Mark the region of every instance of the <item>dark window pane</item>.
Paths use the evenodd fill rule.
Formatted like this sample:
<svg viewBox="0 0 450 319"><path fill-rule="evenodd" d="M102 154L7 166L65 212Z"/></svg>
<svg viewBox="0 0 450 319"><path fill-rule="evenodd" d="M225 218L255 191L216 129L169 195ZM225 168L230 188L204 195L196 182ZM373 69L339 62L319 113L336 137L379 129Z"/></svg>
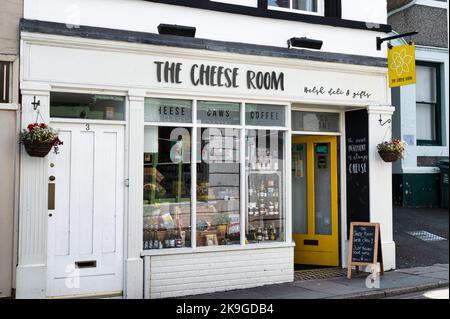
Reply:
<svg viewBox="0 0 450 319"><path fill-rule="evenodd" d="M289 0L269 0L268 3L269 6L281 7L285 8L289 8Z"/></svg>
<svg viewBox="0 0 450 319"><path fill-rule="evenodd" d="M317 0L292 0L292 4L293 8L294 9L312 12L317 12Z"/></svg>
<svg viewBox="0 0 450 319"><path fill-rule="evenodd" d="M0 60L0 103L9 103L10 101L10 75L11 63L7 62L1 62Z"/></svg>
<svg viewBox="0 0 450 319"><path fill-rule="evenodd" d="M90 94L66 93L52 92L50 96L50 117L59 118L91 119L100 120L125 120L125 97L117 96Z"/></svg>

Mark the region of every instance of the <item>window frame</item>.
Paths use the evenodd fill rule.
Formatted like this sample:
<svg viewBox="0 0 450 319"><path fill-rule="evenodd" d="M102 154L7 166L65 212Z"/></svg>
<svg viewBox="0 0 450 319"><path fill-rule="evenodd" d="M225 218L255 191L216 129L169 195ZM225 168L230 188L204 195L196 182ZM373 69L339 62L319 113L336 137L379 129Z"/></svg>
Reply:
<svg viewBox="0 0 450 319"><path fill-rule="evenodd" d="M288 196L282 196L282 204L284 211L283 230L285 234L283 240L272 242L264 242L257 244L246 244L245 240L246 238L245 234L247 213L247 187L245 161L245 148L243 143L247 129L259 129L279 131L283 132L283 153L284 163L287 163L288 136L290 124L290 104L281 102L237 99L221 97L172 95L168 94L147 94L145 98L175 99L192 100L192 122L187 123L171 122L149 122L143 121L142 131L147 126L177 126L190 127L192 131L191 136L191 247L142 250L141 255L158 255L184 253L188 252L232 250L246 248L252 249L284 245L289 244L288 239ZM239 129L240 135L240 210L239 214L240 218L240 243L231 245L198 246L196 241L197 233L197 216L196 212L197 204L197 173L196 169L197 159L197 129L202 128L211 128L211 127ZM240 103L240 121L239 125L218 124L207 124L197 123L197 101L225 102ZM276 105L284 107L285 117L285 121L284 126L260 126L246 125L245 120L245 110L246 104L255 104ZM282 175L286 182L288 175L287 164L284 164ZM284 181L282 193L286 195L287 187Z"/></svg>
<svg viewBox="0 0 450 319"><path fill-rule="evenodd" d="M416 146L442 146L442 97L441 83L442 85L441 77L441 73L442 63L434 62L421 61L417 61L416 65L420 66L431 67L436 70L436 102L434 103L429 102L425 101L415 101L415 107L417 112L417 103L433 106L434 104L435 110L434 128L435 140L428 140L420 139L416 138ZM417 130L417 114L416 112L416 130ZM417 88L417 82L416 85Z"/></svg>
<svg viewBox="0 0 450 319"><path fill-rule="evenodd" d="M7 104L11 103L12 97L12 62L8 61L5 61L1 60L0 63L0 104Z"/></svg>
<svg viewBox="0 0 450 319"><path fill-rule="evenodd" d="M299 14L312 15L324 17L325 15L325 7L324 0L317 0L317 12L311 11L302 10L298 9L294 9L292 3L293 0L288 0L289 2L289 8L279 7L273 6L269 4L267 6L268 10L273 10L287 12L295 13Z"/></svg>

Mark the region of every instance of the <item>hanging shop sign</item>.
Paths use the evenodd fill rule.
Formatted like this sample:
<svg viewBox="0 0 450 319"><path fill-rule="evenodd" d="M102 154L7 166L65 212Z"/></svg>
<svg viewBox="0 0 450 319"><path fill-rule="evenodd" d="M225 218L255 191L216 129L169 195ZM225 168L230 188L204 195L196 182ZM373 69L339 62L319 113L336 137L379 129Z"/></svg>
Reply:
<svg viewBox="0 0 450 319"><path fill-rule="evenodd" d="M416 83L415 56L415 47L414 43L409 43L411 44L407 44L388 48L388 64L389 86L392 88Z"/></svg>

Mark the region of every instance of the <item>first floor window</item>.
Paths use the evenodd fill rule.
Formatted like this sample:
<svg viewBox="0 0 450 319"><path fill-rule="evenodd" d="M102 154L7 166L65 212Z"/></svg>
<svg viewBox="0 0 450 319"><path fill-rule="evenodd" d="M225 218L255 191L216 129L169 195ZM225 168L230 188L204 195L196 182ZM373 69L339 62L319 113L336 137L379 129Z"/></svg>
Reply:
<svg viewBox="0 0 450 319"><path fill-rule="evenodd" d="M318 1L320 0L269 0L268 3L269 7L276 7L290 9L305 11L310 12L318 12Z"/></svg>
<svg viewBox="0 0 450 319"><path fill-rule="evenodd" d="M438 145L440 142L440 98L439 94L440 88L440 79L439 64L419 63L416 67L416 127L417 145Z"/></svg>

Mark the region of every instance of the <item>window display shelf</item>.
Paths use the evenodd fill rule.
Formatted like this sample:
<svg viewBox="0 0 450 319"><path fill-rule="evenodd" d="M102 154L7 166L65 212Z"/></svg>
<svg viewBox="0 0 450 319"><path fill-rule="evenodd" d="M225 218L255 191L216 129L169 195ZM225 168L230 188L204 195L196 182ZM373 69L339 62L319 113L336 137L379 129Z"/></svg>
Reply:
<svg viewBox="0 0 450 319"><path fill-rule="evenodd" d="M282 170L269 170L261 169L259 170L252 170L246 171L246 179L247 185L246 189L247 209L246 238L249 243L276 242L282 240L284 221L281 190L282 190Z"/></svg>

